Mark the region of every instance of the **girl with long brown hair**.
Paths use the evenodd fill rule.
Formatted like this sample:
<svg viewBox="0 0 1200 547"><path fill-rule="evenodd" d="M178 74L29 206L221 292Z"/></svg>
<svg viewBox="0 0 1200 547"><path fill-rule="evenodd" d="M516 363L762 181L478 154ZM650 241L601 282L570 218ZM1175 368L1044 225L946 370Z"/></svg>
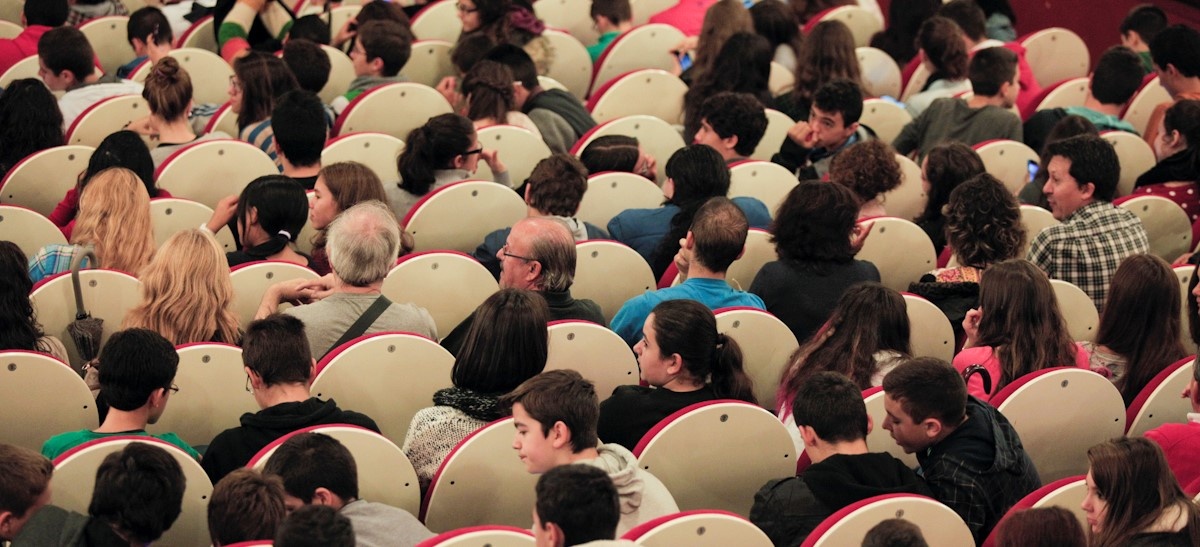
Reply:
<svg viewBox="0 0 1200 547"><path fill-rule="evenodd" d="M1089 527L1090 545L1096 547L1159 546L1164 547L1200 545L1200 509L1183 493L1157 444L1142 437L1123 437L1095 445L1088 450L1087 492L1081 507L1085 511Z"/></svg>

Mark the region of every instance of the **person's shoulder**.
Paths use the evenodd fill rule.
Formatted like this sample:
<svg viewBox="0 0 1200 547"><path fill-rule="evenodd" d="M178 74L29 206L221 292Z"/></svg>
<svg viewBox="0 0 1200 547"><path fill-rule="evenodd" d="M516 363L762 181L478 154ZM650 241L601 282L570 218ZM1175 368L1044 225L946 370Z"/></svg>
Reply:
<svg viewBox="0 0 1200 547"><path fill-rule="evenodd" d="M645 397L651 393L651 388L638 385L623 385L615 388L609 398L605 400L605 404L612 403L621 403L641 401L645 400Z"/></svg>
<svg viewBox="0 0 1200 547"><path fill-rule="evenodd" d="M61 433L53 436L44 442L40 452L48 459L53 460L72 448L92 439L93 435L90 430L85 429L81 430Z"/></svg>
<svg viewBox="0 0 1200 547"><path fill-rule="evenodd" d="M176 434L172 432L165 432L167 433L155 434L150 435L150 436L173 445L184 451L197 460L202 456L190 445Z"/></svg>

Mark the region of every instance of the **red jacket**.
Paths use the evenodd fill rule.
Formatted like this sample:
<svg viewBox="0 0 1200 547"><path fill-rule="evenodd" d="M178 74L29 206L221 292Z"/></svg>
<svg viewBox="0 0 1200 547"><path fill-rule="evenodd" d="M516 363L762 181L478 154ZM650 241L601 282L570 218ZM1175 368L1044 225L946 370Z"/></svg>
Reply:
<svg viewBox="0 0 1200 547"><path fill-rule="evenodd" d="M14 39L0 39L0 75L4 72L23 59L37 54L37 45L41 36L53 27L34 25L28 27Z"/></svg>

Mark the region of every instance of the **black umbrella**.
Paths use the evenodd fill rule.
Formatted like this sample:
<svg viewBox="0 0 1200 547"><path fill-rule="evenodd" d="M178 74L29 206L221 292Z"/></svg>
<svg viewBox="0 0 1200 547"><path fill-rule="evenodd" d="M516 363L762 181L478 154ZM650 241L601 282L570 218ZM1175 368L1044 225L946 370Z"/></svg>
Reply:
<svg viewBox="0 0 1200 547"><path fill-rule="evenodd" d="M67 326L67 330L83 361L87 362L97 357L103 332L103 319L94 317L84 308L83 297L80 281L80 269L83 259L87 257L92 268L99 268L99 262L91 247L77 247L71 262L71 275L77 312L75 320Z"/></svg>

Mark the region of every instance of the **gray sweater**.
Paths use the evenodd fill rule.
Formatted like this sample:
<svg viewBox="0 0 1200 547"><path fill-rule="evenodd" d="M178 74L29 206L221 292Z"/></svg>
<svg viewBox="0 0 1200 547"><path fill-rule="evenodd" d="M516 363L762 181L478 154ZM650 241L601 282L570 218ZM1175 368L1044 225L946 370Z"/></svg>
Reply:
<svg viewBox="0 0 1200 547"><path fill-rule="evenodd" d="M387 505L360 500L356 500L344 506L339 512L350 520L354 531L357 547L409 547L435 535L407 511Z"/></svg>
<svg viewBox="0 0 1200 547"><path fill-rule="evenodd" d="M1020 142L1023 138L1022 122L1017 115L999 107L990 105L979 108L971 108L964 100L957 98L944 98L936 100L915 119L903 128L893 145L900 154L907 155L916 150L922 158L926 151L939 143L955 141L971 146L991 139L1008 139Z"/></svg>

